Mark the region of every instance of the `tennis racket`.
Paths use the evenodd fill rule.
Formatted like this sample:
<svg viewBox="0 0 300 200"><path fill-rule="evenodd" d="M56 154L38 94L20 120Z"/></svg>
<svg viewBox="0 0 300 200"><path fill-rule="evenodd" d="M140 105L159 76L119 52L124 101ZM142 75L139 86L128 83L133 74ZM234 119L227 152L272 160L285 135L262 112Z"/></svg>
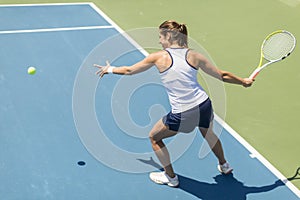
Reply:
<svg viewBox="0 0 300 200"><path fill-rule="evenodd" d="M296 44L296 38L289 32L285 30L278 30L268 35L263 42L261 48L261 54L260 61L258 66L249 77L250 79L254 79L260 72L262 70L269 65L276 62L280 61L284 59L290 55L294 49Z"/></svg>

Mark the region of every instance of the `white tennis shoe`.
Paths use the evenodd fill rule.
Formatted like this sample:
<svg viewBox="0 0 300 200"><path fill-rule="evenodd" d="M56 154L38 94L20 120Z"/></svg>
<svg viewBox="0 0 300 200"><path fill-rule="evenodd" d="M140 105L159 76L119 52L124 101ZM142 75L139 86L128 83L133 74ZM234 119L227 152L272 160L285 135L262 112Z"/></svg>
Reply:
<svg viewBox="0 0 300 200"><path fill-rule="evenodd" d="M177 175L173 178L169 177L165 172L151 172L149 176L152 181L158 184L169 185L167 186L173 187L177 187L179 184L178 176Z"/></svg>
<svg viewBox="0 0 300 200"><path fill-rule="evenodd" d="M225 163L222 165L219 164L217 167L220 172L220 173L225 174L230 174L233 170L234 169L229 166L229 163L225 162L227 163Z"/></svg>

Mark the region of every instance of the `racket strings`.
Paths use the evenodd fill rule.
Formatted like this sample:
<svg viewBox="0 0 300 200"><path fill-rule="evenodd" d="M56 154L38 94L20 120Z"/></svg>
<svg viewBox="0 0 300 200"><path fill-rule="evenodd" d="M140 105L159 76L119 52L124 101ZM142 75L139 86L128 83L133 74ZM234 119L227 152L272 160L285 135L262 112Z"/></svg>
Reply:
<svg viewBox="0 0 300 200"><path fill-rule="evenodd" d="M266 39L263 45L262 50L265 59L266 59L270 61L275 60L281 59L287 56L293 49L295 45L295 38L291 35L288 33L284 32L280 32L270 36L270 37Z"/></svg>

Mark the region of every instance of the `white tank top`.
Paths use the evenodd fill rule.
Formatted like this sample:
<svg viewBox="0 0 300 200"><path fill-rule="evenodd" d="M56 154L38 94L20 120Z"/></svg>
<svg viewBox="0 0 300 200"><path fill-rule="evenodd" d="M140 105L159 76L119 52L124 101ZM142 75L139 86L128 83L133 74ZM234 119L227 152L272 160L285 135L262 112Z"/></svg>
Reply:
<svg viewBox="0 0 300 200"><path fill-rule="evenodd" d="M172 110L172 113L180 113L195 107L205 101L209 97L199 84L197 80L197 69L192 66L188 63L186 59L189 49L185 48L167 48L166 50L170 55L172 59L172 63L170 67L165 71L160 73L161 79L168 94L168 95Z"/></svg>

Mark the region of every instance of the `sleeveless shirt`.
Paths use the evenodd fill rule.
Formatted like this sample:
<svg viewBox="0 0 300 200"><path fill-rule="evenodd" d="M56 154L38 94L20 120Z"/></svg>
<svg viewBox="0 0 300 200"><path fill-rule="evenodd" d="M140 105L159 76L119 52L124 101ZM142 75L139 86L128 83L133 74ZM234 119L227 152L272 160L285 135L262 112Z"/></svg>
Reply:
<svg viewBox="0 0 300 200"><path fill-rule="evenodd" d="M187 56L189 49L185 48L168 48L164 49L171 55L172 63L170 67L164 71L160 73L162 82L167 92L172 110L172 113L180 113L190 109L197 106L206 100L208 96L204 90L200 85L197 80L197 74L198 70L188 63Z"/></svg>

